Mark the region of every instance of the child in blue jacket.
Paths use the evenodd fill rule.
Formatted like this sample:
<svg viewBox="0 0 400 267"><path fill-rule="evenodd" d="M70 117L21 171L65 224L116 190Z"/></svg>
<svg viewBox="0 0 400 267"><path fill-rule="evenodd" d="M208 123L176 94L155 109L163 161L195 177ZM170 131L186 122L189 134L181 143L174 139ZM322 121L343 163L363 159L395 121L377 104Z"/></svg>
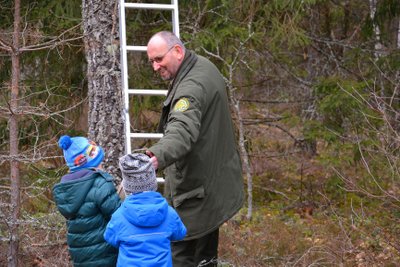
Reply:
<svg viewBox="0 0 400 267"><path fill-rule="evenodd" d="M165 267L172 266L172 258L170 246L171 241L175 241L183 239L186 234L186 228L175 210L169 206L166 200L161 194L157 192L157 182L155 172L149 157L144 154L134 153L136 154L128 154L120 158L119 163L123 178L122 184L126 197L120 208L113 214L104 234L105 240L115 247L119 248L119 252L117 266L126 267L140 266L153 267Z"/></svg>

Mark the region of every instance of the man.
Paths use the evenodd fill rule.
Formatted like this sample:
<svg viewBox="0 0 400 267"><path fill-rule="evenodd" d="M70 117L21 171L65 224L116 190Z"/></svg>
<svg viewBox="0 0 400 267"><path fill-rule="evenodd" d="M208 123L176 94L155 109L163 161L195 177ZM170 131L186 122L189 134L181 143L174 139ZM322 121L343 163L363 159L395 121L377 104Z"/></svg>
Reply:
<svg viewBox="0 0 400 267"><path fill-rule="evenodd" d="M163 108L158 130L165 135L147 151L155 168L164 169L165 177L165 196L171 206L175 208L187 228L187 235L184 240L172 243L173 263L174 267L207 266L217 266L219 227L236 213L242 207L244 199L243 183L240 158L236 145L235 138L224 81L216 66L204 57L197 55L192 51L186 50L182 42L172 32L158 32L150 39L147 45L147 54L154 71L158 72L162 79L170 82L167 97L163 104Z"/></svg>

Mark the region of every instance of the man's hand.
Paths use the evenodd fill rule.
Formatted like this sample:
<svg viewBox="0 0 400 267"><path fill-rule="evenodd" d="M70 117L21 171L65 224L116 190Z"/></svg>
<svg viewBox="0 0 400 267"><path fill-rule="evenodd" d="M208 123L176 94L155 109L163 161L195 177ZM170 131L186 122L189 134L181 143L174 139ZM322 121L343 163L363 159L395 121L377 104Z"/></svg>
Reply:
<svg viewBox="0 0 400 267"><path fill-rule="evenodd" d="M145 153L150 157L150 161L152 164L155 170L159 169L158 168L158 161L156 157L151 151L147 150Z"/></svg>
<svg viewBox="0 0 400 267"><path fill-rule="evenodd" d="M156 157L154 156L150 158L150 160L152 163L155 170L159 169L158 168L158 161Z"/></svg>

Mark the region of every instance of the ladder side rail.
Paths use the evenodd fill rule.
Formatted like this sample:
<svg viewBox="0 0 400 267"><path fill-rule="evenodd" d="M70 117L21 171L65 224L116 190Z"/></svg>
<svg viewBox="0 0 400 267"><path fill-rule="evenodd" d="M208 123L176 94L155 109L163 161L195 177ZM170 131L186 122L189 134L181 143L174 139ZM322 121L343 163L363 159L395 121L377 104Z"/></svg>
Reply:
<svg viewBox="0 0 400 267"><path fill-rule="evenodd" d="M126 25L125 21L126 21L125 13L124 0L120 0L119 6L120 16L119 20L120 32L120 36L121 70L121 82L123 90L124 96L124 106L125 128L125 149L126 153L131 153L131 147L130 128L129 105L128 82L128 66L127 62L126 39Z"/></svg>
<svg viewBox="0 0 400 267"><path fill-rule="evenodd" d="M173 15L172 19L172 23L173 31L178 38L180 38L179 20L178 5L178 0L171 0L171 4L173 5L172 15Z"/></svg>

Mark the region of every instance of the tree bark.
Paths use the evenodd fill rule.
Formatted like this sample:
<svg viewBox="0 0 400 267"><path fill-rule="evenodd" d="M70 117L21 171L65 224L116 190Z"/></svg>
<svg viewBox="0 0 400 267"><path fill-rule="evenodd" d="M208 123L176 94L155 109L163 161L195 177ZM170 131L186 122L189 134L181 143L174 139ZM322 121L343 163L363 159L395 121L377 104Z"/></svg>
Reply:
<svg viewBox="0 0 400 267"><path fill-rule="evenodd" d="M17 110L19 105L18 101L19 95L20 65L19 49L20 47L20 0L14 0L14 23L13 40L11 56L12 60L12 74L10 108L11 114L9 118L10 148L10 166L11 192L11 220L9 221L10 239L8 254L8 266L13 267L18 266L18 252L19 246L18 223L20 216L20 180L18 156L19 151L18 148L18 119Z"/></svg>
<svg viewBox="0 0 400 267"><path fill-rule="evenodd" d="M105 159L103 162L104 169L113 175L117 180L117 184L121 178L118 166L118 159L124 153L125 141L123 106L123 98L120 80L120 55L118 39L118 0L82 0L82 12L84 40L87 64L88 96L89 102L88 123L89 127L88 132L88 137L96 142L105 149Z"/></svg>

